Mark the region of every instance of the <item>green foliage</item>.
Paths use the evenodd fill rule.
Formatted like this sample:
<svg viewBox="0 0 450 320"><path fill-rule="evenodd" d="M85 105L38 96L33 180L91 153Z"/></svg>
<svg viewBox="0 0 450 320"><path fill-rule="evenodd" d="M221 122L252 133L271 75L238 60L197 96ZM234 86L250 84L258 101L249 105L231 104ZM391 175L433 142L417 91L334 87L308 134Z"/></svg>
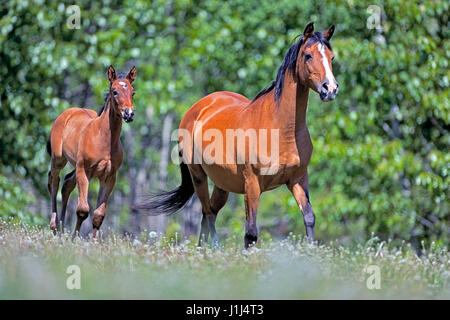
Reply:
<svg viewBox="0 0 450 320"><path fill-rule="evenodd" d="M320 239L339 239L350 242L365 240L372 231L382 238L403 239L417 244L424 238L446 244L450 242L449 177L449 56L448 1L423 1L419 4L407 0L389 1L337 1L333 3L283 0L278 1L210 0L194 3L190 1L78 1L81 11L81 28L72 30L67 27L67 5L54 1L25 1L11 0L0 3L0 146L0 170L2 177L0 184L0 216L27 216L27 205L33 200L27 180L45 196L48 164L45 147L52 121L69 106L81 105L96 108L103 103L103 94L107 87L106 68L110 63L122 71L137 65L135 106L137 114L134 124L123 127L132 137L126 147L127 155L134 154L134 164L147 163L148 181L158 179L161 143L162 119L169 114L175 115L175 126L190 105L208 93L220 90L236 91L251 98L273 79L285 53L295 37L309 21L315 21L316 30L323 30L333 23L337 28L332 43L335 56L334 73L340 85L340 93L333 103L324 104L311 92L308 119L314 150L310 167L310 196L317 218L317 234ZM258 219L262 230L277 235L303 231L303 223L298 208L286 189L280 189L263 195ZM244 215L241 199L232 198L217 221L223 234L241 234ZM366 25L369 5L379 5L383 14L380 29L368 29ZM126 196L130 194L130 159L126 159L116 190ZM169 187L178 184L178 167L169 164ZM123 201L117 211L123 215L130 203Z"/></svg>

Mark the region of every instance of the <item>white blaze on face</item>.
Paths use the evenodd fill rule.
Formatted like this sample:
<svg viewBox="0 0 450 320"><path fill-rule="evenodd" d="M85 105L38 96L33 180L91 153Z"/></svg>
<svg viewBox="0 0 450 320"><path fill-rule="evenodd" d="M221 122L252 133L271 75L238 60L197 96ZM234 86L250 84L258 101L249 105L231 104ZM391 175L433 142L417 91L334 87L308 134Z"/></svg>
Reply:
<svg viewBox="0 0 450 320"><path fill-rule="evenodd" d="M322 61L326 74L326 78L328 81L328 87L329 91L333 91L337 87L335 79L332 73L329 65L328 60L325 53L325 46L320 43L318 45L318 49L322 56Z"/></svg>
<svg viewBox="0 0 450 320"><path fill-rule="evenodd" d="M125 89L127 89L127 86L125 82L120 81L119 84Z"/></svg>

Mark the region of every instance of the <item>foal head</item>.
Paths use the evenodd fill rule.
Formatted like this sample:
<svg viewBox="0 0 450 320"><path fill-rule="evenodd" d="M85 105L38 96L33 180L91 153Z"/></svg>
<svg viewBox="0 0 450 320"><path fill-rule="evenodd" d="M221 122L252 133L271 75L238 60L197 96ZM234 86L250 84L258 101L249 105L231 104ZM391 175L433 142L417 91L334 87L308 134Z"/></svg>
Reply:
<svg viewBox="0 0 450 320"><path fill-rule="evenodd" d="M133 98L135 92L132 84L135 79L136 73L136 69L137 68L133 67L126 76L120 72L117 76L113 67L111 65L108 69L108 78L110 82L110 90L109 94L111 98L115 103L113 104L114 110L117 114L120 114L125 122L132 122L134 117Z"/></svg>
<svg viewBox="0 0 450 320"><path fill-rule="evenodd" d="M334 32L335 28L333 24L325 33L314 32L313 22L309 22L304 31L297 57L296 73L300 81L319 94L322 101L328 101L333 100L338 92L338 85L332 72L332 61L334 57L329 42Z"/></svg>

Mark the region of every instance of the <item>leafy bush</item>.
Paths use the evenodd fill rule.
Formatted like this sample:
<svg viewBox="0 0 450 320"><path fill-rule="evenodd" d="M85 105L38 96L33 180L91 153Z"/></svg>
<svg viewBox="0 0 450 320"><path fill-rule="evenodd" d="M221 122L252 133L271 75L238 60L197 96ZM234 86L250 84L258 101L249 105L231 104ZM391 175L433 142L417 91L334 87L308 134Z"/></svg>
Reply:
<svg viewBox="0 0 450 320"><path fill-rule="evenodd" d="M252 97L273 79L284 54L294 38L309 21L316 21L316 30L323 30L334 22L337 27L332 43L335 56L334 73L340 85L340 92L334 103L322 104L312 93L308 113L308 123L315 148L310 167L310 194L317 216L317 232L320 239L338 238L344 241L363 241L372 231L384 239L390 238L411 241L417 246L421 240L434 240L443 245L449 245L449 113L449 54L448 1L337 1L332 4L285 0L276 1L210 0L195 3L188 1L106 1L102 4L89 1L78 1L81 11L81 29L67 28L67 5L56 1L33 2L10 0L0 3L0 146L0 170L5 177L0 184L1 215L18 215L26 205L32 191L27 183L17 181L31 180L36 188L45 196L48 161L44 147L52 121L64 109L74 105L97 107L101 104L107 83L104 73L109 63L124 70L135 63L138 67L135 104L137 112L135 124L124 128L127 159L121 171L111 211L116 214L129 207L128 199L135 197L131 182L143 193L159 185L163 118L173 114L175 127L189 106L207 93L219 90L235 91ZM283 188L264 196L260 209L260 229L285 236L290 231L304 230L296 204ZM232 197L218 221L224 234L242 231L243 212L242 201ZM382 14L379 28L366 28L370 5L378 5ZM178 182L178 168L169 164L169 187Z"/></svg>

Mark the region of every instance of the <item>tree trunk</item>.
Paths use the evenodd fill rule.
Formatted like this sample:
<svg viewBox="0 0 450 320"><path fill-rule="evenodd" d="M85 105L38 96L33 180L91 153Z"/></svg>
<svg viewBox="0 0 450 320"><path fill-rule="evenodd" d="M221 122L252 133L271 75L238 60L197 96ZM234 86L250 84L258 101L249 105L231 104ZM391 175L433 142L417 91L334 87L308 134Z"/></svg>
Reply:
<svg viewBox="0 0 450 320"><path fill-rule="evenodd" d="M133 139L132 134L130 130L124 130L124 148L125 148L128 165L128 170L127 175L130 188L129 200L130 214L130 223L131 231L133 235L138 235L141 231L140 221L140 217L138 211L132 208L136 202L137 198L137 182L136 184L137 176L137 170L136 157L133 145Z"/></svg>
<svg viewBox="0 0 450 320"><path fill-rule="evenodd" d="M173 120L173 113L168 113L164 119L162 131L161 142L160 156L159 171L159 186L160 190L165 190L167 186L168 167L170 154L170 145L171 131ZM167 222L167 216L163 215L159 215L161 216L149 217L150 227L150 231L155 231L159 234L160 233L165 233L165 230Z"/></svg>

